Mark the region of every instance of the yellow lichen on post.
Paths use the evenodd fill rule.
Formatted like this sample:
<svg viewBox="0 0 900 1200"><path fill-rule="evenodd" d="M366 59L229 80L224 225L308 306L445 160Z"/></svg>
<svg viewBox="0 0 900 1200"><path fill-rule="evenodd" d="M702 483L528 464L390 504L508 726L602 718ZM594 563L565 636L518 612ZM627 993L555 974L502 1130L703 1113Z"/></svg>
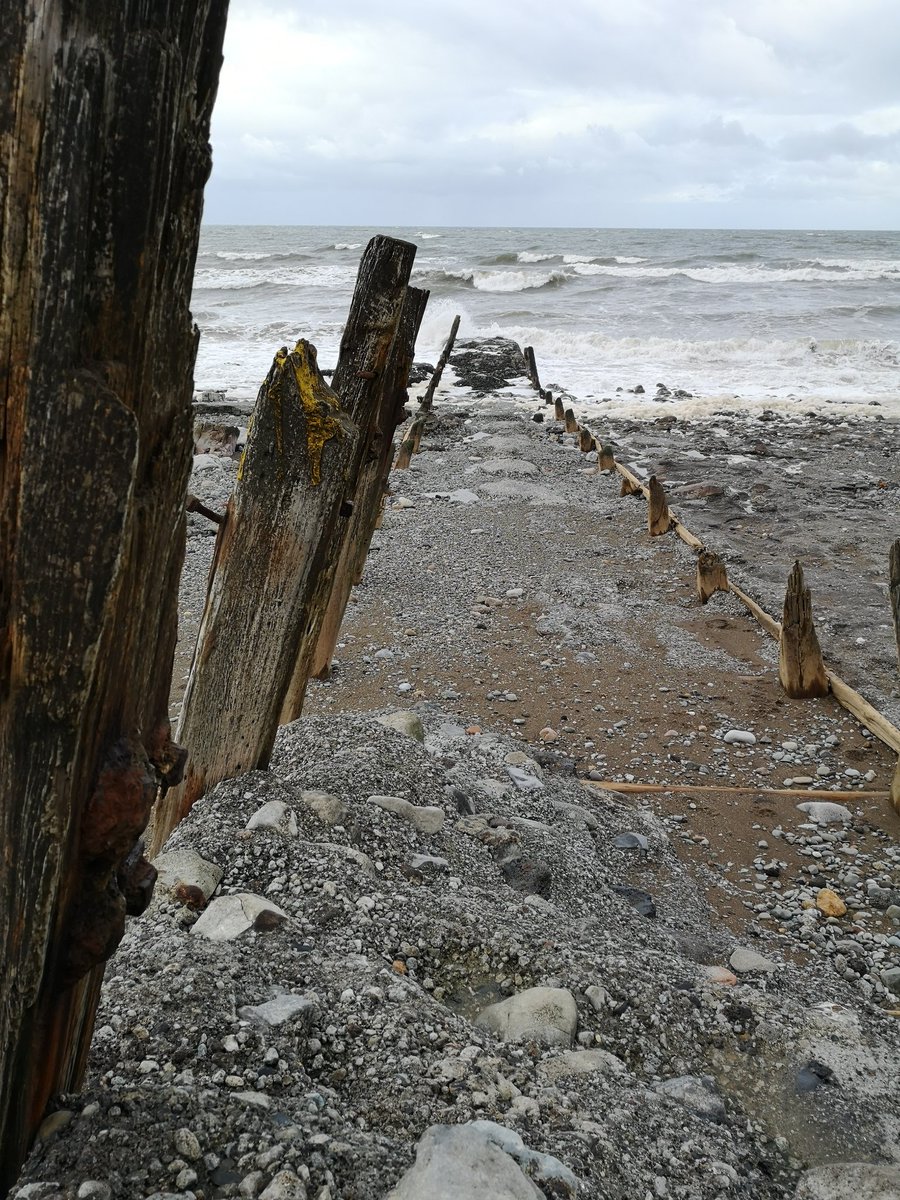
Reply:
<svg viewBox="0 0 900 1200"><path fill-rule="evenodd" d="M304 339L300 339L289 357L300 400L303 407L306 421L306 436L310 467L310 486L317 486L321 479L321 458L325 442L342 433L338 416L341 412L338 397L324 381L318 371L315 348ZM280 432L280 420L276 425L276 440Z"/></svg>
<svg viewBox="0 0 900 1200"><path fill-rule="evenodd" d="M272 434L276 456L281 459L284 453L285 431L284 427L285 413L284 403L293 400L295 390L300 403L310 472L310 486L317 486L321 481L321 459L325 442L342 434L340 400L322 377L318 369L315 346L301 338L291 352L284 346L275 355L272 365L260 389L256 407L248 425L247 441L242 453L236 479L242 483L254 438L254 417L258 426L263 419L261 406L266 405L271 413Z"/></svg>

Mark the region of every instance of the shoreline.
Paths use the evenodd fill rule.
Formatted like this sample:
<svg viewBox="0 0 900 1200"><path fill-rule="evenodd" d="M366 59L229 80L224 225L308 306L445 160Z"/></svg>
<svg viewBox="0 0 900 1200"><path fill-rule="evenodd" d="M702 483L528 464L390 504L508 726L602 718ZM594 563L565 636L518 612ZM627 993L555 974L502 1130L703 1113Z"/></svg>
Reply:
<svg viewBox="0 0 900 1200"><path fill-rule="evenodd" d="M329 681L310 685L304 718L280 732L271 768L224 783L196 805L165 848L212 862L223 879L200 916L163 882L145 916L131 922L107 972L85 1093L62 1097L24 1171L22 1200L170 1200L386 1200L430 1137L466 1136L454 1150L491 1194L484 1138L535 1197L632 1199L647 1192L677 1200L794 1200L798 1183L841 1186L847 1162L886 1197L898 1185L896 1067L900 1043L900 819L881 798L896 759L833 701L787 701L777 683L775 646L732 595L715 595L704 609L693 598L694 555L675 536L647 537L645 504L628 497L562 434L519 373L509 347L474 348L461 339L411 469L391 474L393 494L341 631L338 665ZM878 539L898 510L897 455L880 461L898 433L894 421L680 419L676 401L654 420L609 422L620 458L638 471L665 477L675 509L775 611L800 535L826 654L852 683L883 678L884 704L893 705L884 630L857 647L857 631L882 602ZM216 527L190 513L178 661L184 666L200 614ZM532 988L550 989L569 1015L557 1034L539 1017L517 1041L480 1020L493 1003L536 1003ZM194 927L249 892L271 913L264 923L211 941ZM190 487L210 507L222 507L233 485L236 462L203 455ZM792 783L847 811L833 821L776 790ZM676 785L688 792L622 795L617 781Z"/></svg>

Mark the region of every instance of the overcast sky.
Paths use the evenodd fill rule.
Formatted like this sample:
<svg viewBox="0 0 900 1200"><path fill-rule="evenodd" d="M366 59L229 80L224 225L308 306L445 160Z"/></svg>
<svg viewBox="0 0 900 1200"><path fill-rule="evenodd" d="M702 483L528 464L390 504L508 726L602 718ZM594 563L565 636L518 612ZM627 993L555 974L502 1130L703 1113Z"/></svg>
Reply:
<svg viewBox="0 0 900 1200"><path fill-rule="evenodd" d="M900 211L900 0L503 0L315 0L231 0L223 70L213 124L214 172L207 189L206 218L211 223L410 225L897 228Z"/></svg>

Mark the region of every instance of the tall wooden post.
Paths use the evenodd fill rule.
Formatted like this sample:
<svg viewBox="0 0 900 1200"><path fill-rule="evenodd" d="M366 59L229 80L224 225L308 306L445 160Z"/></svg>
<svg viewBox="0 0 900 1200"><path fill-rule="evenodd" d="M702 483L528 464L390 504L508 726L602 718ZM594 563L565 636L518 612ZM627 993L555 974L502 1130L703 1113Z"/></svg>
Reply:
<svg viewBox="0 0 900 1200"><path fill-rule="evenodd" d="M829 689L828 679L812 617L810 589L805 585L803 572L799 562L795 562L789 576L785 597L779 648L779 677L787 695L793 698L812 698L826 695Z"/></svg>
<svg viewBox="0 0 900 1200"><path fill-rule="evenodd" d="M890 599L897 646L898 664L900 664L900 537L892 544L889 555L889 581Z"/></svg>
<svg viewBox="0 0 900 1200"><path fill-rule="evenodd" d="M140 911L151 893L154 873L140 855L139 842L157 786L177 779L182 757L170 738L167 709L176 630L178 580L184 552L184 509L191 448L191 397L196 338L188 306L210 155L208 137L227 9L226 0L174 0L157 5L138 0L59 0L53 5L0 1L0 845L0 1195L10 1186L51 1094L80 1085L104 962L122 936L126 911Z"/></svg>
<svg viewBox="0 0 900 1200"><path fill-rule="evenodd" d="M386 373L379 441L361 471L354 498L353 511L345 531L333 586L310 670L312 678L327 678L341 626L352 589L360 579L380 512L384 489L392 458L394 433L406 401L409 373L413 360L417 335L427 304L429 292L409 286ZM291 687L281 720L285 722L298 718L302 708L303 692Z"/></svg>
<svg viewBox="0 0 900 1200"><path fill-rule="evenodd" d="M343 523L349 517L357 478L375 430L384 374L415 254L415 246L379 234L364 251L337 368L330 389L318 371L314 348L302 340L292 352L280 351L260 391L234 493L217 544L214 565L177 734L189 753L184 782L166 794L155 815L153 850L157 850L195 801L218 782L267 765L285 700L299 673L304 685L333 582Z"/></svg>
<svg viewBox="0 0 900 1200"><path fill-rule="evenodd" d="M900 537L894 541L891 547L889 557L889 582L890 596L898 655L898 663L900 663ZM900 813L900 758L898 760L891 786L891 800L895 809Z"/></svg>
<svg viewBox="0 0 900 1200"><path fill-rule="evenodd" d="M425 413L430 412L433 406L434 396L445 368L452 352L460 322L460 315L455 315L448 337L425 393L420 403L420 412Z"/></svg>
<svg viewBox="0 0 900 1200"><path fill-rule="evenodd" d="M648 481L648 531L651 536L660 536L668 532L672 524L672 518L668 506L664 489L654 474Z"/></svg>

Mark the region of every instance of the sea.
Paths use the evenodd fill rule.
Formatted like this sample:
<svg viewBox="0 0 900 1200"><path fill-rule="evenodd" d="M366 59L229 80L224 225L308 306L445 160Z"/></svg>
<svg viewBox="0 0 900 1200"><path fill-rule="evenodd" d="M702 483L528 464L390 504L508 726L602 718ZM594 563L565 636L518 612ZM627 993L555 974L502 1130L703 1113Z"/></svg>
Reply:
<svg viewBox="0 0 900 1200"><path fill-rule="evenodd" d="M197 389L223 389L235 400L254 396L278 348L304 336L318 348L320 366L334 365L363 247L376 232L411 240L418 248L411 282L431 292L417 346L417 360L435 362L455 314L461 315L460 337L503 336L534 348L542 384L580 401L655 412L657 384L689 393L696 413L728 407L829 410L835 407L900 417L900 236L899 232L594 229L204 226L191 305L201 334L195 379Z"/></svg>

